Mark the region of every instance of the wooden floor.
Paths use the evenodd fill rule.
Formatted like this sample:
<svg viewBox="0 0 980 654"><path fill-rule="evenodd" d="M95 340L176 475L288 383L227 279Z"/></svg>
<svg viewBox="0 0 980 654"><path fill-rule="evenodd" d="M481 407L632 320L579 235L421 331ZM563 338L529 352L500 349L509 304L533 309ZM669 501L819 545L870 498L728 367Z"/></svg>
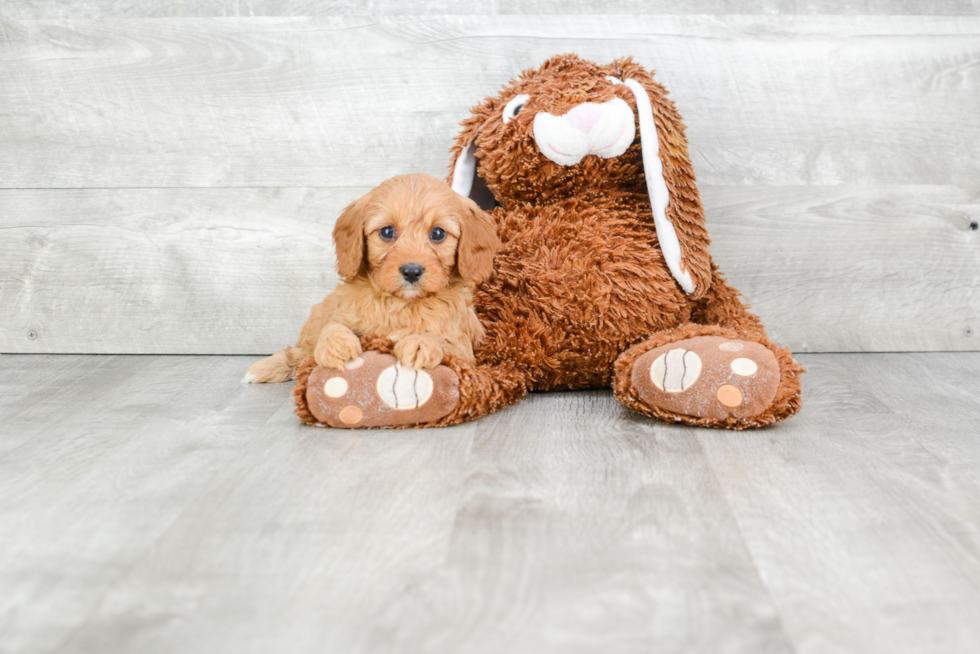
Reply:
<svg viewBox="0 0 980 654"><path fill-rule="evenodd" d="M772 429L735 433L663 425L630 413L605 392L539 394L508 410L453 429L405 431L332 431L302 426L292 413L288 385L252 386L238 383L253 357L2 355L0 364L0 652L203 652L433 652L446 653L797 652L979 652L980 642L980 353L804 355L806 399L801 415Z"/></svg>

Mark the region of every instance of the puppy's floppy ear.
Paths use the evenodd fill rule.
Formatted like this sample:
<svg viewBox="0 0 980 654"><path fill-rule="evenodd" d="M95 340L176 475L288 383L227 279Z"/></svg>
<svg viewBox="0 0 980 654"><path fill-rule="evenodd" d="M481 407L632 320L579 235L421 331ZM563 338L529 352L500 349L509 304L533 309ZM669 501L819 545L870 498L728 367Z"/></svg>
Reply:
<svg viewBox="0 0 980 654"><path fill-rule="evenodd" d="M335 245L337 266L338 273L345 281L350 282L359 274L365 262L365 243L364 226L368 218L368 209L371 197L371 192L348 205L337 221L333 231L333 240Z"/></svg>
<svg viewBox="0 0 980 654"><path fill-rule="evenodd" d="M460 225L461 232L457 248L457 268L462 278L477 284L488 278L493 271L493 258L500 246L500 242L493 219L489 214L481 210L473 201L466 198L459 198L462 206Z"/></svg>

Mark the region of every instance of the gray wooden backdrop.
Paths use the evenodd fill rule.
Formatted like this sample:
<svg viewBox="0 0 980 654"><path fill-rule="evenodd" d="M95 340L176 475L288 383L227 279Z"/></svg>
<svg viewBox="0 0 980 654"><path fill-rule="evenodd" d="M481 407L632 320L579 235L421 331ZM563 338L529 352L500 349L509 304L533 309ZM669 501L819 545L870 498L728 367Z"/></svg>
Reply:
<svg viewBox="0 0 980 654"><path fill-rule="evenodd" d="M980 347L980 231L970 227L980 221L980 2L755 0L736 4L721 2L502 0L327 2L216 0L162 2L0 2L0 352L268 353L294 340L310 306L336 285L330 232L341 207L390 175L418 171L445 176L451 140L468 109L520 71L558 53L573 51L602 63L629 54L658 73L685 117L717 261L781 342L798 351L970 350Z"/></svg>

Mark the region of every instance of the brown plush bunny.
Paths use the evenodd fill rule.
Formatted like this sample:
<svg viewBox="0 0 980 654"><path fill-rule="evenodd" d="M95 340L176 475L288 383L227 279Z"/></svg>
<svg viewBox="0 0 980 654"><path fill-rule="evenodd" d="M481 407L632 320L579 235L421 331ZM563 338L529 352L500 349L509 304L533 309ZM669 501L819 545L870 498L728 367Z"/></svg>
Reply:
<svg viewBox="0 0 980 654"><path fill-rule="evenodd" d="M348 404L366 403L360 393L371 395L372 424L399 426L449 425L476 418L521 399L528 390L575 389L613 386L616 398L632 410L668 421L735 429L769 425L797 413L801 404L800 367L787 350L771 343L759 319L748 311L718 271L707 250L710 243L680 116L663 87L629 57L604 66L562 54L529 71L472 110L454 147L450 184L493 214L502 244L495 260L495 275L477 288L475 306L487 333L474 366L447 356L437 378L419 370L414 387L401 390L417 400L409 409L373 398L398 394L379 385L380 371L395 365L386 339L365 338L362 345L372 364L348 380L349 397L329 397L309 377L314 364L308 361L297 373L297 413L307 422L353 427L337 417ZM428 410L417 402L420 387L424 397L437 399Z"/></svg>

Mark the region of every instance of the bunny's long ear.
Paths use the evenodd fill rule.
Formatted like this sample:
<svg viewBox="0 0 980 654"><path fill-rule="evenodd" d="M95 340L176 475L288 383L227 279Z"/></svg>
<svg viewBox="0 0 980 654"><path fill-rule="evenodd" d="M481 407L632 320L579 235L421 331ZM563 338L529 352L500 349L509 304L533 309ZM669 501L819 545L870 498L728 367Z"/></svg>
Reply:
<svg viewBox="0 0 980 654"><path fill-rule="evenodd" d="M456 143L452 149L451 174L448 181L454 191L476 202L480 209L489 211L497 204L496 199L483 178L478 175L479 162L477 155L477 145L476 140L479 134L479 130L487 117L481 113L472 116L462 123L463 131L456 137Z"/></svg>
<svg viewBox="0 0 980 654"><path fill-rule="evenodd" d="M469 198L477 175L478 161L476 157L476 151L477 147L475 138L462 148L456 157L453 166L452 181L451 186L453 190L464 197Z"/></svg>
<svg viewBox="0 0 980 654"><path fill-rule="evenodd" d="M664 93L637 65L626 66L637 70L626 70L622 80L614 77L607 78L614 83L625 85L633 94L638 114L643 164L647 188L659 244L670 272L684 291L694 299L702 296L711 284L712 268L708 247L710 243L683 132L683 125L672 104L663 97ZM655 98L662 121L659 130L650 99L651 95ZM661 158L660 151L662 137L669 153Z"/></svg>

